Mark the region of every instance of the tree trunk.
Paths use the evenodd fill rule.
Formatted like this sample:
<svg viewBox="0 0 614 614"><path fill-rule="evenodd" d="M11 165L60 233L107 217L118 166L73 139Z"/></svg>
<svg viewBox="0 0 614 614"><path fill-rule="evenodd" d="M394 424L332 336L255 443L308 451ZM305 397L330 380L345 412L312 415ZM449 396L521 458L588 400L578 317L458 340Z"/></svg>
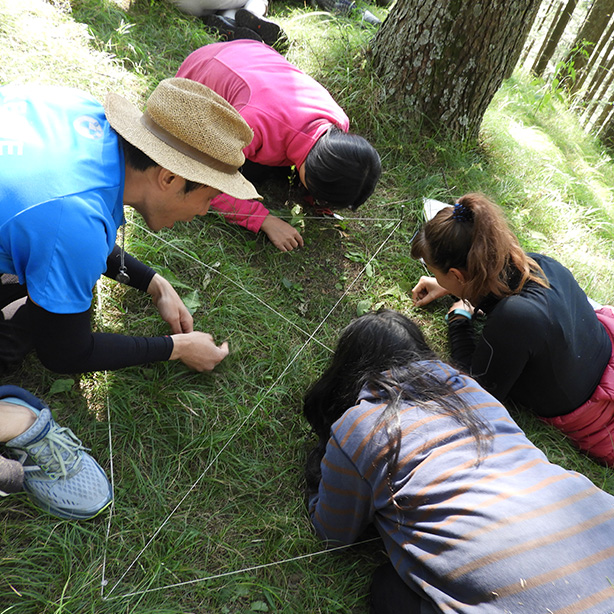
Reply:
<svg viewBox="0 0 614 614"><path fill-rule="evenodd" d="M612 60L610 57L614 48L614 39L611 39L609 44L603 56L599 66L597 68L586 92L583 97L584 102L589 105L593 104L596 98L596 95L600 88L606 76L612 65Z"/></svg>
<svg viewBox="0 0 614 614"><path fill-rule="evenodd" d="M542 43L534 59L533 64L531 71L534 72L536 71L536 67L541 58L557 24L558 23L563 10L563 4L559 4L556 10L554 17L550 23L547 33L542 40Z"/></svg>
<svg viewBox="0 0 614 614"><path fill-rule="evenodd" d="M595 133L604 128L608 117L612 109L613 105L610 94L610 99L604 103L602 111L597 118L592 124L592 132ZM604 84L603 89L604 97L605 97L614 80L614 71L611 70L607 79Z"/></svg>
<svg viewBox="0 0 614 614"><path fill-rule="evenodd" d="M382 100L396 105L397 112L408 120L416 123L426 119L422 127L432 133L444 128L455 138L476 137L485 111L502 81L510 64L515 65L539 5L539 0L490 0L486 2L466 2L462 0L397 0L389 15L376 34L373 45L373 63L381 82L380 96Z"/></svg>
<svg viewBox="0 0 614 614"><path fill-rule="evenodd" d="M580 75L576 77L576 80L572 87L572 92L579 92L584 83L588 78L592 68L598 61L604 46L609 42L614 31L614 18L609 22L609 26L606 22L607 29L604 35L602 35L597 44L592 51L583 70L581 71Z"/></svg>
<svg viewBox="0 0 614 614"><path fill-rule="evenodd" d="M579 90L580 85L577 85L579 80L586 71L586 67L594 53L598 54L597 45L603 34L614 11L614 0L595 0L582 27L580 28L570 51L565 58L566 63L573 61L575 72L576 70L576 82L571 86L571 90L575 92ZM589 48L585 48L587 43L592 43ZM587 53L581 53L581 49L586 49Z"/></svg>
<svg viewBox="0 0 614 614"><path fill-rule="evenodd" d="M538 58L533 70L537 76L542 76L545 71L570 20L577 4L578 0L568 0L568 1L559 19L554 28L541 56Z"/></svg>
<svg viewBox="0 0 614 614"><path fill-rule="evenodd" d="M527 42L524 46L524 48L520 62L523 66L536 43L539 34L544 24L546 17L550 12L554 3L557 0L549 0L549 4L543 11L538 24L531 28L531 32L529 35L530 42ZM537 12L534 21L537 21Z"/></svg>
<svg viewBox="0 0 614 614"><path fill-rule="evenodd" d="M612 113L608 123L600 133L599 137L604 144L611 148L614 148L614 113Z"/></svg>

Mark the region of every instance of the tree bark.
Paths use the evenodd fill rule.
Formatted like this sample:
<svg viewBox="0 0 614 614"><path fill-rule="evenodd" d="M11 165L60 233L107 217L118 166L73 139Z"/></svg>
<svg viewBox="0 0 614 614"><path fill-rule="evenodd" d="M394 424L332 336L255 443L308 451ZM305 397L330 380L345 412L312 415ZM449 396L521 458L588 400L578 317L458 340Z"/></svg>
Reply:
<svg viewBox="0 0 614 614"><path fill-rule="evenodd" d="M570 20L577 4L578 0L568 0L568 1L560 17L553 30L541 55L535 64L533 70L537 76L543 76L546 69Z"/></svg>
<svg viewBox="0 0 614 614"><path fill-rule="evenodd" d="M572 87L572 92L579 92L585 82L588 78L592 69L597 63L598 61L604 46L610 41L614 30L614 19L611 19L609 24L606 24L607 28L606 32L600 38L597 45L593 49L583 70L576 76L576 80Z"/></svg>
<svg viewBox="0 0 614 614"><path fill-rule="evenodd" d="M614 148L614 112L610 117L608 124L604 128L599 135L599 137L604 144L611 148Z"/></svg>
<svg viewBox="0 0 614 614"><path fill-rule="evenodd" d="M611 56L614 49L614 39L611 39L609 44L595 72L587 90L583 97L583 101L588 105L594 104L596 97L596 95L601 88L603 82L608 72L611 68L613 63Z"/></svg>
<svg viewBox="0 0 614 614"><path fill-rule="evenodd" d="M539 11L536 14L533 27L531 29L529 36L530 42L525 43L522 55L519 61L523 66L536 43L539 34L544 24L546 17L550 12L556 0L549 0L548 6L542 11L540 22L535 25Z"/></svg>
<svg viewBox="0 0 614 614"><path fill-rule="evenodd" d="M542 56L549 41L553 33L555 27L558 22L563 10L563 4L559 4L557 7L556 12L550 24L547 32L543 39L539 49L533 61L531 71L535 72L537 64Z"/></svg>
<svg viewBox="0 0 614 614"><path fill-rule="evenodd" d="M598 55L601 49L597 49L597 44L600 40L607 26L614 11L614 0L595 0L582 27L580 28L570 51L565 58L566 63L573 61L575 72L576 70L576 81L571 86L571 91L578 91L584 79L583 75L587 72L586 68L590 61L594 53ZM587 54L579 52L587 43L591 44Z"/></svg>
<svg viewBox="0 0 614 614"><path fill-rule="evenodd" d="M496 0L469 2L462 0L398 0L376 35L373 44L373 64L381 83L380 98L384 101L394 104L398 113L408 120L417 123L424 120L423 129L433 133L444 128L452 137L461 138L477 136L484 113L510 66L515 65L539 6L539 0Z"/></svg>
<svg viewBox="0 0 614 614"><path fill-rule="evenodd" d="M594 122L592 122L592 132L595 133L604 128L608 117L612 109L613 104L611 100L607 100L603 105L602 111ZM604 82L603 91L605 97L614 80L614 71L611 70L606 81Z"/></svg>

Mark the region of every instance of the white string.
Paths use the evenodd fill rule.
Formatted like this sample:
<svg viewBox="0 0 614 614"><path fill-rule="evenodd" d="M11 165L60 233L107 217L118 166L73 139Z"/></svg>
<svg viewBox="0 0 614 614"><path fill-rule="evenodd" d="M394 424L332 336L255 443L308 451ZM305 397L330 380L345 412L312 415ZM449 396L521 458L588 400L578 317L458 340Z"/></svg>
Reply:
<svg viewBox="0 0 614 614"><path fill-rule="evenodd" d="M325 549L272 562L221 573L205 577L154 588L135 591L112 597L105 598L109 600L131 597L157 591L189 585L238 574L245 573L292 562L350 548L381 540L378 536L367 540Z"/></svg>
<svg viewBox="0 0 614 614"><path fill-rule="evenodd" d="M108 372L104 371L104 379L106 390L106 403L107 415L108 431L110 466L109 470L111 477L111 486L113 494L115 493L114 467L113 458L113 453L110 404L108 378ZM105 538L105 549L103 559L101 574L101 597L104 597L104 587L108 584L105 576L106 572L107 554L108 549L107 547L109 540L115 502L114 495L113 497L108 516Z"/></svg>
<svg viewBox="0 0 614 614"><path fill-rule="evenodd" d="M310 334L266 302L236 281L231 278L214 267L204 262L199 260L187 252L176 246L162 237L158 236L153 232L135 222L130 222L134 225L156 239L171 247L181 254L203 266L211 271L213 271L256 300L286 322L305 335L309 336ZM319 341L315 340L322 347L332 352L331 348Z"/></svg>
<svg viewBox="0 0 614 614"><path fill-rule="evenodd" d="M358 280L381 251L396 231L402 222L403 218L392 220L388 217L388 221L396 221L395 226L349 285L341 296L311 334L304 332L309 337L291 359L282 372L244 419L200 475L152 535L140 551L105 596L104 589L108 583L104 577L104 572L106 564L106 552L108 548L112 510L110 515L105 544L105 556L103 566L103 576L101 588L101 597L105 600L109 599L112 594L180 507L185 500L195 488L211 467L230 444L261 405L268 395L277 385L303 351L309 344L341 302L347 295ZM222 576L283 563L331 551L331 548L320 552L302 555L293 559L265 564L244 570L235 571L190 581L184 584L204 581ZM167 241L155 235L145 228L135 224L138 227L159 239L191 259L223 276L227 280L241 288L241 286L216 269L197 259ZM183 585L179 583L125 594L114 598L126 597ZM294 324L255 295L242 287L251 296L259 301L285 320L294 326ZM328 350L332 352L326 345L320 344ZM107 419L110 426L110 412Z"/></svg>

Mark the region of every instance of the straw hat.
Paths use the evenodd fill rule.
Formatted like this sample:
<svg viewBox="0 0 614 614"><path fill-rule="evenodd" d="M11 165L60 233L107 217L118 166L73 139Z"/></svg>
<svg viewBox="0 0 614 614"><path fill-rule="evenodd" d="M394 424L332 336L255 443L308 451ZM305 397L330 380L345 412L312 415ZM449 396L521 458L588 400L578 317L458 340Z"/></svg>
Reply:
<svg viewBox="0 0 614 614"><path fill-rule="evenodd" d="M261 198L254 187L237 171L246 160L242 151L251 141L253 133L247 124L232 106L209 88L197 82L181 78L171 78L161 81L148 99L146 111L142 113L131 103L117 94L108 94L105 103L106 116L110 124L119 134L161 166L185 179L213 187L235 198L244 199Z"/></svg>

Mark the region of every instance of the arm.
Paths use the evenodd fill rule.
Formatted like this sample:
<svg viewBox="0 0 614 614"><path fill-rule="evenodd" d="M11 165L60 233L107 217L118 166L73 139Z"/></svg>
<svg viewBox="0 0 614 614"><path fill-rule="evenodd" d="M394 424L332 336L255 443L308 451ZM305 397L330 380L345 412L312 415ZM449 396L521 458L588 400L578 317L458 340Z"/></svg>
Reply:
<svg viewBox="0 0 614 614"><path fill-rule="evenodd" d="M539 342L539 330L531 326L531 319L529 314L515 313L510 309L493 315L489 317L477 342L471 365L471 374L485 388L499 400L503 402L521 375L530 358L532 345Z"/></svg>
<svg viewBox="0 0 614 614"><path fill-rule="evenodd" d="M124 261L130 280L128 285L147 293L148 286L155 274L154 270L126 252L124 252ZM115 280L120 270L121 258L121 248L117 245L115 245L112 252L107 259L107 268L104 275L109 278Z"/></svg>
<svg viewBox="0 0 614 614"><path fill-rule="evenodd" d="M296 248L304 245L303 239L299 232L291 225L270 213L258 200L239 200L224 194L222 194L212 200L211 207L219 212L230 222L242 226L251 231L256 233L262 230L273 244L282 252L291 251Z"/></svg>
<svg viewBox="0 0 614 614"><path fill-rule="evenodd" d="M462 300L455 302L449 310L446 316L446 320L448 324L448 333L451 349L451 357L454 364L466 372L470 371L475 350L475 339L472 319L465 314L473 315L474 309L470 303ZM458 309L462 313L457 313Z"/></svg>
<svg viewBox="0 0 614 614"><path fill-rule="evenodd" d="M57 373L82 373L100 370L110 370L169 359L173 346L171 337L129 337L123 335L91 332L90 311L73 314L57 314L49 312L35 304L29 299L26 304L35 342L35 348L39 358L45 367Z"/></svg>
<svg viewBox="0 0 614 614"><path fill-rule="evenodd" d="M193 331L193 320L192 316L179 296L170 283L152 269L129 254L124 253L124 262L130 279L128 285L150 294L161 316L170 326L173 333L188 333ZM104 275L114 280L119 272L121 259L121 249L116 245L107 260L107 269Z"/></svg>
<svg viewBox="0 0 614 614"><path fill-rule="evenodd" d="M240 200L225 194L221 194L211 200L211 208L217 211L223 215L227 221L241 226L255 233L259 232L263 223L269 212L260 201L254 200Z"/></svg>
<svg viewBox="0 0 614 614"><path fill-rule="evenodd" d="M55 314L45 310L28 300L26 304L30 323L35 341L35 349L43 365L54 372L63 373L82 373L101 370L110 370L168 360L180 360L188 367L199 372L211 370L228 354L228 343L216 346L211 335L195 331L170 336L152 337L140 337L106 333L96 333L91 331L90 311L73 314Z"/></svg>
<svg viewBox="0 0 614 614"><path fill-rule="evenodd" d="M318 536L323 540L349 544L354 542L372 520L374 513L372 501L373 497L370 485L359 473L357 469L340 447L334 436L329 441L321 464L322 476L317 493L311 496L309 502L309 513Z"/></svg>

